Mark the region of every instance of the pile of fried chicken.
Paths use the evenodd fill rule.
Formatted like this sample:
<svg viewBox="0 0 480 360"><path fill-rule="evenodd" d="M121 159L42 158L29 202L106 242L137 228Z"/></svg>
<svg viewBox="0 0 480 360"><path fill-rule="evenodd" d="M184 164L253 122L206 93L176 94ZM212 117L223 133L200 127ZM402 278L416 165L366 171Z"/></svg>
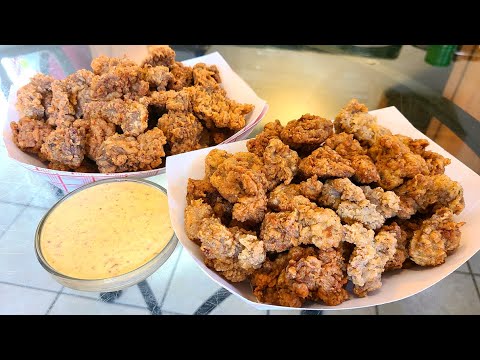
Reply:
<svg viewBox="0 0 480 360"><path fill-rule="evenodd" d="M328 305L337 305L349 299L349 291L361 298L382 286L382 273L415 265L436 266L444 263L447 256L459 246L462 222L455 222L454 217L464 209L463 188L443 173L450 160L437 153L426 150L429 141L392 134L390 130L378 124L375 116L369 114L366 106L353 99L342 109L333 122L318 116L307 114L282 126L279 120L266 124L262 132L246 143L248 151L231 154L219 149L212 150L205 159L205 178L200 180L189 179L185 212L185 229L189 238L200 246L206 265L231 282L250 281L254 293L260 302L300 308L305 301L320 301Z"/></svg>
<svg viewBox="0 0 480 360"><path fill-rule="evenodd" d="M176 54L169 46L159 46L151 49L148 57L139 65L126 58L96 57L91 64L92 71L82 69L61 80L42 74L35 75L28 84L18 90L16 107L20 115L20 121L10 123L14 142L22 151L36 155L52 169L69 171L109 173L148 170L160 167L165 156L177 154L219 144L245 126L246 117L253 109L253 105L239 103L229 98L221 85L221 79L217 67L199 63L190 68L175 60Z"/></svg>

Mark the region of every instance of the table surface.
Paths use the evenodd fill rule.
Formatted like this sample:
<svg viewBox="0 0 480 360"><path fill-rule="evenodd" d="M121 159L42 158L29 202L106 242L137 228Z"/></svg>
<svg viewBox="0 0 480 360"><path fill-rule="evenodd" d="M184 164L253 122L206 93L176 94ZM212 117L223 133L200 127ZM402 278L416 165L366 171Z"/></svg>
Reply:
<svg viewBox="0 0 480 360"><path fill-rule="evenodd" d="M298 314L310 315L353 314L480 314L480 254L476 255L455 272L426 291L401 301L380 306L346 311L272 311L268 312L256 310L217 285L202 272L180 245L160 269L144 281L123 291L111 293L91 293L76 291L61 286L39 265L33 250L34 234L39 220L54 203L63 196L62 192L29 172L8 158L3 143L0 143L0 314ZM480 174L480 122L441 95L453 66L435 67L424 62L425 50L415 46L390 47L372 57L373 49L354 47L318 46L212 46L174 46L179 61L218 50L230 65L270 106L268 113L250 136L255 136L266 122L279 119L283 124L308 112L332 118L349 99L355 97L372 109L395 106L420 130L476 172ZM6 101L10 86L24 77L38 71L51 74L60 78L80 68L88 68L92 58L99 55L118 56L125 54L135 60L141 60L149 50L147 45L129 46L0 46L0 110L0 130L6 120ZM166 187L166 177L161 175L149 179Z"/></svg>

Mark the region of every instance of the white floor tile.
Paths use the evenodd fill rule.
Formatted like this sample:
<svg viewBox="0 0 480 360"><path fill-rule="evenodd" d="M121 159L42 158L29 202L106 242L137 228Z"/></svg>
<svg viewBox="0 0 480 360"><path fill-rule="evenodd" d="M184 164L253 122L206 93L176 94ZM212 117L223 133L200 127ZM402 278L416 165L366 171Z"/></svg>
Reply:
<svg viewBox="0 0 480 360"><path fill-rule="evenodd" d="M176 248L172 254L166 262L153 274L148 278L146 280L155 297L156 301L160 305L165 297L165 293L167 289L168 284L172 276L175 265L180 255L183 251L183 248L179 242Z"/></svg>
<svg viewBox="0 0 480 360"><path fill-rule="evenodd" d="M0 239L0 281L4 281L17 284L29 285L40 288L58 291L61 287L39 263L36 257L34 249L34 233L35 225L42 212L37 209L30 208L26 210L12 226ZM31 222L27 221L29 216L32 220Z"/></svg>
<svg viewBox="0 0 480 360"><path fill-rule="evenodd" d="M135 305L137 306L146 307L145 301L137 285L135 285L126 289L122 290L121 295L112 302L119 304ZM90 298L102 302L106 302L101 299L101 293L97 292L90 292L80 291L72 289L65 287L62 292L64 294L70 294L77 295Z"/></svg>
<svg viewBox="0 0 480 360"><path fill-rule="evenodd" d="M453 273L430 288L418 294L403 300L388 304L379 306L379 314L455 314L459 315L466 314L466 315L473 314L480 315L480 302L471 275L457 273Z"/></svg>
<svg viewBox="0 0 480 360"><path fill-rule="evenodd" d="M2 182L0 180L0 202L7 202L20 204L27 205L32 199L36 190L29 186L22 183L18 183Z"/></svg>
<svg viewBox="0 0 480 360"><path fill-rule="evenodd" d="M171 284L161 310L187 314L192 314L211 296L221 287L211 280L202 272L186 250L183 250L176 269L172 279Z"/></svg>
<svg viewBox="0 0 480 360"><path fill-rule="evenodd" d="M243 301L236 296L232 294L218 305L214 310L209 313L212 315L267 315L266 311L261 311L256 309L252 306Z"/></svg>
<svg viewBox="0 0 480 360"><path fill-rule="evenodd" d="M31 239L33 245L36 230L40 221L45 214L49 210L43 209L27 207L27 209L18 217L14 223L10 226L9 231L15 231L23 233Z"/></svg>
<svg viewBox="0 0 480 360"><path fill-rule="evenodd" d="M54 315L115 315L147 315L151 313L145 307L145 309L130 307L123 305L107 303L89 299L72 296L71 295L61 294L49 313L49 314Z"/></svg>
<svg viewBox="0 0 480 360"><path fill-rule="evenodd" d="M323 315L376 315L375 307L368 307L364 308L348 310L327 310L323 311Z"/></svg>
<svg viewBox="0 0 480 360"><path fill-rule="evenodd" d="M30 203L30 205L47 208L51 208L57 201L63 197L63 195L56 192L56 188L52 185L46 183L33 197Z"/></svg>
<svg viewBox="0 0 480 360"><path fill-rule="evenodd" d="M11 314L34 315L41 314L41 315L45 314L50 305L56 297L57 293L37 290L6 284L0 284L0 315Z"/></svg>
<svg viewBox="0 0 480 360"><path fill-rule="evenodd" d="M20 212L25 208L23 207L25 206L2 203L0 200L0 236L9 226L15 219Z"/></svg>
<svg viewBox="0 0 480 360"><path fill-rule="evenodd" d="M270 310L270 315L300 315L301 313L301 311L299 310Z"/></svg>
<svg viewBox="0 0 480 360"><path fill-rule="evenodd" d="M469 263L472 269L472 272L480 275L480 252L479 250L469 261Z"/></svg>

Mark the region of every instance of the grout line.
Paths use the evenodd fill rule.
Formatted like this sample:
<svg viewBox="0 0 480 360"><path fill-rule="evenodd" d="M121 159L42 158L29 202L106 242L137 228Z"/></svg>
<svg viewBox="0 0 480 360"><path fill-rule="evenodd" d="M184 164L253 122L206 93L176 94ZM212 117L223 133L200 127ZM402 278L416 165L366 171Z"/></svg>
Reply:
<svg viewBox="0 0 480 360"><path fill-rule="evenodd" d="M50 305L45 314L45 315L49 315L50 312L56 302L61 294L64 288L63 285L62 287L55 297L53 301Z"/></svg>
<svg viewBox="0 0 480 360"><path fill-rule="evenodd" d="M453 271L456 273L467 275L471 275L471 272L459 271Z"/></svg>
<svg viewBox="0 0 480 360"><path fill-rule="evenodd" d="M19 284L14 283L5 281L0 281L1 284L5 284L14 286L26 288L35 290L48 292L55 293L56 293L61 290L55 290L45 289L37 287L27 285Z"/></svg>
<svg viewBox="0 0 480 360"><path fill-rule="evenodd" d="M46 207L34 205L29 205L32 200L33 202L33 197L29 202L25 203L17 203L9 201L4 201L0 199L0 203L11 205L21 206L25 206L30 208L34 208L38 209L47 210L50 208L48 207Z"/></svg>
<svg viewBox="0 0 480 360"><path fill-rule="evenodd" d="M479 301L480 301L480 292L476 281L475 276L473 272L469 263L468 261L467 264L467 265L470 271L470 274L476 290Z"/></svg>
<svg viewBox="0 0 480 360"><path fill-rule="evenodd" d="M140 291L149 311L150 311L151 315L162 315L162 313L159 306L156 298L147 281L148 280L144 280L137 284L137 286Z"/></svg>
<svg viewBox="0 0 480 360"><path fill-rule="evenodd" d="M170 288L172 280L176 270L182 254L184 249L183 250L183 245L182 247L174 265L171 275L167 283L167 286L164 293L160 303L159 305L160 311L162 311L164 302Z"/></svg>
<svg viewBox="0 0 480 360"><path fill-rule="evenodd" d="M67 296L81 298L91 300L95 302L100 302L104 304L119 305L124 306L141 309L149 309L145 306L142 306L130 304L123 303L117 302L104 302L100 300L93 298L81 295L65 293L62 293L62 295L66 295Z"/></svg>
<svg viewBox="0 0 480 360"><path fill-rule="evenodd" d="M375 306L375 315L379 315L379 310L378 306Z"/></svg>
<svg viewBox="0 0 480 360"><path fill-rule="evenodd" d="M29 205L22 205L23 207L11 222L11 223L7 225L3 231L2 236L8 231L11 227L26 210L27 210L28 206Z"/></svg>

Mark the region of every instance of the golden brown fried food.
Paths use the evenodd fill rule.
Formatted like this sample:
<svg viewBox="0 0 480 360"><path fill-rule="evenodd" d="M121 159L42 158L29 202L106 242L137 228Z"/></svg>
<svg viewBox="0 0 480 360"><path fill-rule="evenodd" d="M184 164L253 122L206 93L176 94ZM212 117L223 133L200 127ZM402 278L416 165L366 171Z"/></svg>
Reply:
<svg viewBox="0 0 480 360"><path fill-rule="evenodd" d="M66 128L60 127L49 133L41 147L41 153L47 160L55 163L59 163L74 169L80 166L84 158L85 153L86 133L85 128L82 127L78 128L74 127Z"/></svg>
<svg viewBox="0 0 480 360"><path fill-rule="evenodd" d="M263 154L264 165L263 170L268 182L268 190L272 189L281 183L288 185L292 180L298 171L298 166L300 159L297 153L292 150L279 139L271 139Z"/></svg>
<svg viewBox="0 0 480 360"><path fill-rule="evenodd" d="M365 195L361 188L353 184L349 179L345 178L341 178L339 179L330 179L325 182L322 188L322 192L319 198L319 202L322 206L326 206L337 210L339 206L342 201L359 202L366 200Z"/></svg>
<svg viewBox="0 0 480 360"><path fill-rule="evenodd" d="M50 114L48 121L51 125L68 127L77 119L83 117L86 105L91 101L91 84L95 76L91 71L81 69L61 80L56 80L51 83L52 91L52 97L51 104L48 110Z"/></svg>
<svg viewBox="0 0 480 360"><path fill-rule="evenodd" d="M205 122L205 126L210 129L214 126L218 128L229 128L237 131L245 127L246 122L245 117L254 110L254 106L250 104L241 104L232 99L227 98L225 92L222 90L211 90L211 91L199 86L194 86L190 91L193 102L193 111L196 117Z"/></svg>
<svg viewBox="0 0 480 360"><path fill-rule="evenodd" d="M115 124L106 121L99 118L92 118L86 134L86 156L95 162L100 153L100 149L102 144L105 139L115 134Z"/></svg>
<svg viewBox="0 0 480 360"><path fill-rule="evenodd" d="M16 146L20 148L22 151L34 154L40 153L41 147L47 137L53 129L53 128L42 120L37 120L32 118L24 117L17 122L11 122L10 125L12 132L13 140Z"/></svg>
<svg viewBox="0 0 480 360"><path fill-rule="evenodd" d="M187 205L184 211L184 219L185 231L189 239L200 245L199 232L200 227L203 221L208 218L212 217L214 214L212 207L202 199L200 198L198 199L193 199L187 200Z"/></svg>
<svg viewBox="0 0 480 360"><path fill-rule="evenodd" d="M366 184L374 182L378 182L380 178L374 163L370 157L366 155L366 150L362 148L359 142L353 138L353 135L344 132L332 135L325 141L325 145L330 147L343 157L351 161L351 166L356 171L352 178L357 182Z"/></svg>
<svg viewBox="0 0 480 360"><path fill-rule="evenodd" d="M165 66L157 66L153 67L147 64L143 69L143 80L149 83L151 89L159 91L164 91L167 89L167 85L173 80L173 76L170 72L169 68Z"/></svg>
<svg viewBox="0 0 480 360"><path fill-rule="evenodd" d="M194 85L201 86L205 88L218 88L218 84L222 82L220 77L218 68L214 65L208 66L204 63L198 63L193 66L193 70L192 72Z"/></svg>
<svg viewBox="0 0 480 360"><path fill-rule="evenodd" d="M361 189L365 195L366 199L368 200L376 206L376 210L385 218L389 218L393 217L397 215L400 209L400 199L394 192L390 191L385 191L380 187L372 188L368 186L360 186Z"/></svg>
<svg viewBox="0 0 480 360"><path fill-rule="evenodd" d="M447 208L439 208L430 218L424 221L419 229L415 231L409 245L409 254L411 259L417 264L423 266L436 266L444 263L447 255L459 247L461 234L460 227L464 225L464 222L455 222L453 219L453 213L451 209Z"/></svg>
<svg viewBox="0 0 480 360"><path fill-rule="evenodd" d="M401 269L404 263L409 257L407 248L408 242L406 231L405 233L396 222L392 222L391 224L382 226L381 231L385 231L389 232L394 235L397 240L395 253L393 256L385 265L384 271L399 269Z"/></svg>
<svg viewBox="0 0 480 360"><path fill-rule="evenodd" d="M201 243L200 248L205 257L205 261L206 265L214 269L227 279L233 282L239 282L245 280L254 270L259 268L265 259L266 253L262 242L253 234L239 228L227 228L217 218L211 217L203 220L198 231L198 237Z"/></svg>
<svg viewBox="0 0 480 360"><path fill-rule="evenodd" d="M121 127L125 135L130 136L137 136L143 133L147 129L148 123L148 114L147 107L139 102L130 100L115 99L110 101L93 101L87 104L85 108L85 118L90 119L101 119Z"/></svg>
<svg viewBox="0 0 480 360"><path fill-rule="evenodd" d="M29 83L20 88L17 92L17 99L16 108L18 111L21 118L25 117L38 120L44 120L48 118L49 114L49 108L52 97L51 83L56 79L50 76L42 74L37 74L32 77Z"/></svg>
<svg viewBox="0 0 480 360"><path fill-rule="evenodd" d="M305 114L299 119L288 122L281 132L280 137L282 141L293 149L300 149L306 147L309 149L314 149L320 146L329 136L333 134L333 123L329 120L322 118L322 117L309 114Z"/></svg>
<svg viewBox="0 0 480 360"><path fill-rule="evenodd" d="M368 230L359 223L355 223L351 225L345 225L345 241L356 245L352 253L347 268L347 272L354 285L354 292L357 296L362 297L366 296L368 292L374 291L382 286L381 275L385 268L386 263L393 258L396 251L397 238L389 231L381 231L375 236L373 230Z"/></svg>
<svg viewBox="0 0 480 360"><path fill-rule="evenodd" d="M170 73L172 74L172 78L169 82L167 86L167 90L173 90L178 91L185 87L189 87L193 85L193 70L191 67L183 65L181 62L176 62L170 66Z"/></svg>
<svg viewBox="0 0 480 360"><path fill-rule="evenodd" d="M189 113L168 111L170 112L163 115L158 121L158 127L162 130L165 135L170 148L170 154L173 155L202 148L200 141L203 129L202 124L197 120L193 114Z"/></svg>
<svg viewBox="0 0 480 360"><path fill-rule="evenodd" d="M112 69L117 66L137 66L137 64L125 56L121 58L113 57L109 57L104 55L100 55L92 60L91 67L95 75L100 75L108 72Z"/></svg>
<svg viewBox="0 0 480 360"><path fill-rule="evenodd" d="M424 159L419 155L411 151L409 147L402 142L402 139L393 134L379 137L369 150L369 154L375 162L375 165L380 176L378 183L381 187L387 190L391 190L401 185L406 179L413 178L415 175L427 172L427 165Z"/></svg>
<svg viewBox="0 0 480 360"><path fill-rule="evenodd" d="M431 207L435 210L442 207L446 207L452 210L454 214L459 214L465 207L463 195L463 187L457 182L452 180L445 174L429 176L418 174L413 179L409 180L397 189L395 189L395 193L400 197L400 210L398 216L401 218L407 219L418 211L424 212Z"/></svg>
<svg viewBox="0 0 480 360"><path fill-rule="evenodd" d="M102 144L99 156L95 159L101 173L106 173L148 170L154 169L159 167L165 154L163 147L166 143L166 139L161 129L155 128L140 135L136 138L131 136L116 134L107 138Z"/></svg>
<svg viewBox="0 0 480 360"><path fill-rule="evenodd" d="M357 99L352 99L340 112L336 117L334 121L335 131L338 133L345 132L351 134L364 146L370 146L377 141L378 138L384 135L389 135L392 133L388 129L378 124L376 117L368 113L368 109L364 104L360 104Z"/></svg>
<svg viewBox="0 0 480 360"><path fill-rule="evenodd" d="M232 217L232 211L233 205L222 197L218 192L211 184L207 179L198 180L192 179L188 179L187 192L187 204L194 200L202 199L206 203L210 205L216 217L217 217L221 220L223 224L230 224Z"/></svg>
<svg viewBox="0 0 480 360"><path fill-rule="evenodd" d="M263 131L258 134L255 138L248 140L246 145L249 152L253 153L262 158L264 152L270 141L272 138L278 139L280 138L280 134L284 127L281 125L279 120L275 120L274 122L270 122L265 125Z"/></svg>
<svg viewBox="0 0 480 360"><path fill-rule="evenodd" d="M271 304L284 306L299 307L307 300L322 300L328 305L337 305L348 299L348 294L344 288L347 281L345 273L345 265L339 252L333 249L329 249L324 251L312 248L294 247L287 253L280 254L276 259L272 260L267 259L260 268L253 273L251 280L254 293L259 301Z"/></svg>
<svg viewBox="0 0 480 360"><path fill-rule="evenodd" d="M158 46L149 48L149 55L142 61L142 66L148 65L155 66L164 66L168 67L172 66L175 62L175 57L176 55L173 49L166 45L162 45Z"/></svg>
<svg viewBox="0 0 480 360"><path fill-rule="evenodd" d="M212 149L207 155L205 159L205 179L209 179L212 174L216 171L220 164L224 162L224 161L232 156L233 155L229 154L226 150Z"/></svg>
<svg viewBox="0 0 480 360"><path fill-rule="evenodd" d="M296 202L294 198L295 196L302 195L312 201L317 201L317 200L321 194L323 184L318 179L316 175L299 184L288 184L290 185L280 184L269 193L268 204L269 208L276 211L292 211L295 207Z"/></svg>
<svg viewBox="0 0 480 360"><path fill-rule="evenodd" d="M225 199L234 204L233 209L233 218L239 221L252 221L261 222L264 216L267 201L266 194L267 180L262 170L263 163L261 159L252 153L245 152L234 154L220 163L215 171L209 178L211 183Z"/></svg>
<svg viewBox="0 0 480 360"><path fill-rule="evenodd" d="M260 238L264 241L265 247L267 251L282 252L291 248L297 244L300 234L300 224L298 221L298 210L289 211L276 213L266 213L261 226Z"/></svg>
<svg viewBox="0 0 480 360"><path fill-rule="evenodd" d="M234 130L233 130L226 128L212 128L209 130L211 137L211 142L212 140L215 145L222 143L235 133ZM206 129L205 129L205 130L209 131Z"/></svg>
<svg viewBox="0 0 480 360"><path fill-rule="evenodd" d="M320 178L337 177L351 177L355 172L350 161L342 157L328 146L324 146L317 149L304 159L302 159L299 165L299 170L304 176L309 177L316 175Z"/></svg>

